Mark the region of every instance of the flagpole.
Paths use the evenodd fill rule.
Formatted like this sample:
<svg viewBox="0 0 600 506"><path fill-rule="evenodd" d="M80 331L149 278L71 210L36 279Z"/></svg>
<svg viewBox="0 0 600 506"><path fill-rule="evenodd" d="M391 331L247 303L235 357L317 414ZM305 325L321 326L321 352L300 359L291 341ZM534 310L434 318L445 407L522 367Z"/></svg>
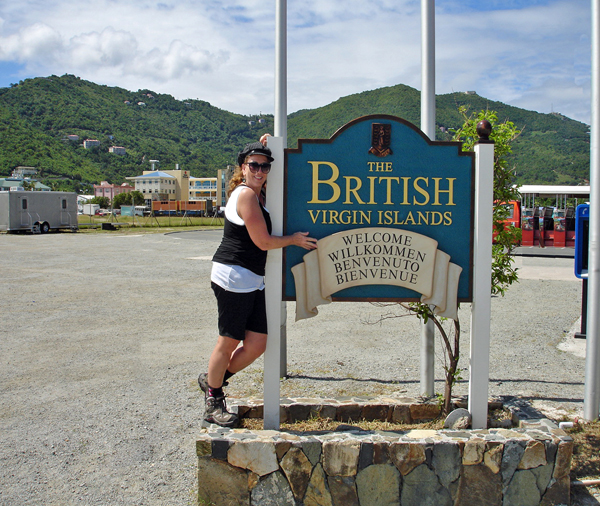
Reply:
<svg viewBox="0 0 600 506"><path fill-rule="evenodd" d="M264 359L264 430L280 430L280 377L287 375L286 336L286 306L282 299L282 249L269 250L266 272L266 291L268 330L267 346ZM267 205L272 216L273 234L283 235L284 200L284 150L287 144L287 11L286 0L276 0L275 61L275 102L274 137L269 139L269 146L275 159L267 188Z"/></svg>
<svg viewBox="0 0 600 506"><path fill-rule="evenodd" d="M435 140L435 15L435 0L421 0L421 55L422 59L421 78L422 82L421 97L421 129L431 140ZM421 324L421 355L420 386L421 394L433 397L435 388L435 330L433 322L430 320Z"/></svg>
<svg viewBox="0 0 600 506"><path fill-rule="evenodd" d="M598 210L600 195L600 0L592 0L591 4L592 24L592 78L590 154L590 192L588 278L586 342L585 382L584 387L584 419L595 420L599 418L600 402L600 317L597 309L600 302L600 217Z"/></svg>
<svg viewBox="0 0 600 506"><path fill-rule="evenodd" d="M286 0L276 0L276 31L275 35L276 39L275 50L275 106L274 129L274 136L284 138L284 147L287 147L287 9Z"/></svg>

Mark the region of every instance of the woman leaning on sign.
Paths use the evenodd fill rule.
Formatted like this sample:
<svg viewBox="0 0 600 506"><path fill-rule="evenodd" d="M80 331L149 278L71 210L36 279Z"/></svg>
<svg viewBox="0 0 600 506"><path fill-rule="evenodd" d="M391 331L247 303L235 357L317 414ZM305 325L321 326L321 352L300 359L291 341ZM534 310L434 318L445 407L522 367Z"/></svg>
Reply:
<svg viewBox="0 0 600 506"><path fill-rule="evenodd" d="M252 363L265 352L267 336L267 324L264 285L265 266L268 250L294 245L309 250L315 249L317 240L308 236L308 232L298 232L288 236L275 236L271 234L272 227L269 212L265 207L263 190L273 159L271 151L266 145L268 133L258 142L247 144L238 155L238 165L229 185L229 198L225 211L225 222L223 239L213 258L211 285L217 299L219 337L209 360L208 373L199 374L198 382L205 395L205 421L232 428L238 424L238 416L227 411L223 389L229 378Z"/></svg>

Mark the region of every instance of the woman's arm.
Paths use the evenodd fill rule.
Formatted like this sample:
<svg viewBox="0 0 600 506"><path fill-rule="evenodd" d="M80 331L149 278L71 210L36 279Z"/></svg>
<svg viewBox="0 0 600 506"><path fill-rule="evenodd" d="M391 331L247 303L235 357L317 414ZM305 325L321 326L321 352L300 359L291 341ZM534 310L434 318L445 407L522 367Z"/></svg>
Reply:
<svg viewBox="0 0 600 506"><path fill-rule="evenodd" d="M243 219L252 241L263 251L295 245L308 250L316 249L317 240L308 236L308 232L297 232L292 235L284 236L277 236L269 234L256 194L253 190L248 188L241 190L237 203L237 207L238 215Z"/></svg>

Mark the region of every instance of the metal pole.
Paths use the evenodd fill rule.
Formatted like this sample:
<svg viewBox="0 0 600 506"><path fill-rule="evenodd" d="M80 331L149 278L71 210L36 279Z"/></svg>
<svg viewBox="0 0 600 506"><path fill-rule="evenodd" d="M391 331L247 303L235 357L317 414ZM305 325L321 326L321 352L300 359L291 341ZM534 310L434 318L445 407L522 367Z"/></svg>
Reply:
<svg viewBox="0 0 600 506"><path fill-rule="evenodd" d="M421 22L422 26L421 39L422 73L421 110L421 129L431 140L435 140L435 34L435 0L421 0ZM432 320L421 324L421 363L420 386L421 394L433 397L435 388L435 328Z"/></svg>
<svg viewBox="0 0 600 506"><path fill-rule="evenodd" d="M586 357L584 407L584 417L589 420L598 420L600 405L600 321L597 309L600 302L600 216L598 210L600 195L600 0L591 0L592 22L592 85L591 110L591 143L589 241L587 322L586 329Z"/></svg>
<svg viewBox="0 0 600 506"><path fill-rule="evenodd" d="M269 251L266 269L266 297L267 303L268 337L264 360L264 430L280 430L280 377L286 374L287 363L286 350L286 308L282 298L282 249ZM272 215L273 231L275 235L283 235L284 149L287 143L287 114L286 23L287 12L285 0L276 0L275 81L275 110L274 137L269 138L268 144L272 151L275 159L267 188L267 202Z"/></svg>
<svg viewBox="0 0 600 506"><path fill-rule="evenodd" d="M277 137L282 137L284 141L284 148L287 147L287 4L287 0L276 0L276 21L275 64L275 102L274 135Z"/></svg>
<svg viewBox="0 0 600 506"><path fill-rule="evenodd" d="M428 135L431 140L435 140L435 118L436 114L435 91L435 0L422 0L421 5L421 14L422 30L421 39L422 73L421 79L422 83L421 102L421 130Z"/></svg>
<svg viewBox="0 0 600 506"><path fill-rule="evenodd" d="M584 278L582 281L582 298L581 317L580 332L574 334L574 338L586 339L587 327L587 320L588 288L588 279Z"/></svg>
<svg viewBox="0 0 600 506"><path fill-rule="evenodd" d="M274 135L283 139L283 148L287 148L287 0L276 0L276 32L275 55L275 102ZM287 307L285 301L280 301L281 310L280 319L280 331L279 333L281 342L280 373L280 377L287 377Z"/></svg>

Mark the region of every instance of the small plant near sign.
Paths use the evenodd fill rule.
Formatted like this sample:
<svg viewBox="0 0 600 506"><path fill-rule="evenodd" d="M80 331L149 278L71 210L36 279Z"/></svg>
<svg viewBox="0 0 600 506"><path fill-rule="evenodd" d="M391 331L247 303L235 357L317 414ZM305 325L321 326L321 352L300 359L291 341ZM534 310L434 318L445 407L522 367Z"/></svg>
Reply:
<svg viewBox="0 0 600 506"><path fill-rule="evenodd" d="M510 121L498 122L498 114L494 111L485 110L469 116L467 107L460 107L459 112L464 118L464 125L453 132L453 141L461 141L463 151L471 151L478 140L477 126L481 120L488 120L493 126L490 138L495 143L494 168L494 197L493 224L495 236L492 252L492 276L490 288L492 295L504 295L509 286L518 280L517 269L514 265L514 251L520 240L521 229L514 227L504 227L504 221L507 217L508 209L502 204L514 200L520 200L518 188L514 186L513 168L509 167L506 156L512 152L511 144L522 132ZM444 413L448 414L452 408L452 388L461 378L462 369L458 367L460 355L460 323L458 319L454 320L437 317L429 305L420 302L404 303L376 303L372 304L382 307L388 307L392 305L400 305L407 313L382 316L379 321L386 319L405 316L412 314L426 322L431 319L439 333L444 346L445 389L441 404Z"/></svg>
<svg viewBox="0 0 600 506"><path fill-rule="evenodd" d="M521 241L521 229L517 227L505 227L505 221L508 217L509 209L503 204L516 200L520 201L520 195L518 187L514 185L514 167L510 166L506 158L512 151L511 143L518 138L522 131L517 128L513 122L507 120L498 124L498 115L495 111L483 110L476 115L468 115L468 109L462 105L458 110L464 119L464 125L453 132L453 141L459 141L463 143L462 147L463 151L471 151L478 140L477 126L480 121L487 120L491 123L493 128L490 137L494 142L494 189L493 226L495 235L492 253L492 276L491 291L492 295L503 295L510 285L518 280L517 269L514 265L514 250Z"/></svg>

